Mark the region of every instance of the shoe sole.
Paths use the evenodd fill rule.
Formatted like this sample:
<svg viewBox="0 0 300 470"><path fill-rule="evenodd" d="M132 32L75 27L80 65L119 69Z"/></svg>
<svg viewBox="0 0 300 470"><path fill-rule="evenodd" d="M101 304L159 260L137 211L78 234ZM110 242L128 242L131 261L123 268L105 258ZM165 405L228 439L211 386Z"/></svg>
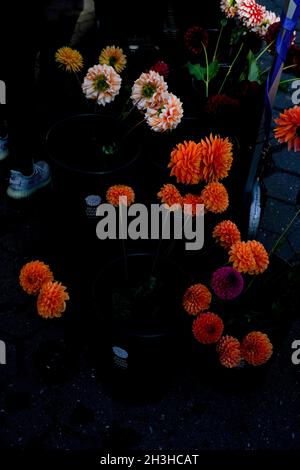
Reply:
<svg viewBox="0 0 300 470"><path fill-rule="evenodd" d="M17 199L17 200L27 198L29 197L37 191L47 186L51 181L51 175L47 180L43 182L31 189L22 191L20 190L15 190L10 187L7 188L7 194L10 198Z"/></svg>

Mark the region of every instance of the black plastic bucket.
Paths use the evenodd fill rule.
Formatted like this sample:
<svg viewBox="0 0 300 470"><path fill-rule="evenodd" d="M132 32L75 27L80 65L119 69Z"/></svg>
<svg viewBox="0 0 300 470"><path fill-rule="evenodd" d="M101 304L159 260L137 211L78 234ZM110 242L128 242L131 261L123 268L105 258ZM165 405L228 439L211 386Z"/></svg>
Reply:
<svg viewBox="0 0 300 470"><path fill-rule="evenodd" d="M46 138L47 150L52 163L53 171L54 190L66 201L84 200L87 195L103 193L111 184L130 184L132 179L132 172L128 170L141 154L142 144L137 130L130 129L125 123L110 116L95 114L78 114L66 118L55 123L48 132Z"/></svg>
<svg viewBox="0 0 300 470"><path fill-rule="evenodd" d="M191 280L189 276L177 265L168 259L158 259L152 254L148 253L130 254L126 259L120 258L113 261L100 272L95 281L93 288L93 297L95 309L95 322L94 349L99 367L102 372L106 372L106 377L120 397L137 396L152 396L160 393L166 384L170 382L178 365L184 354L184 343L190 336L190 322L182 307L182 297ZM148 282L152 278L156 279L157 284L155 289L151 292L146 292ZM124 307L123 311L116 306L116 296L120 296L117 300ZM128 298L132 297L134 291L137 297L130 303L126 303ZM137 291L145 288L144 296Z"/></svg>

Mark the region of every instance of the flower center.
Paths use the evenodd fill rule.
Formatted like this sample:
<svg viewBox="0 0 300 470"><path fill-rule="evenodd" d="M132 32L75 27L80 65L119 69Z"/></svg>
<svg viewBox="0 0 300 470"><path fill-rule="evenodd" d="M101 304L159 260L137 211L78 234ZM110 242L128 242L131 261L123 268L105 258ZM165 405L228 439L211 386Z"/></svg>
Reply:
<svg viewBox="0 0 300 470"><path fill-rule="evenodd" d="M103 92L107 90L109 88L109 84L107 82L106 78L104 74L100 74L98 78L95 80L94 85L95 90L99 92Z"/></svg>
<svg viewBox="0 0 300 470"><path fill-rule="evenodd" d="M109 64L110 66L114 66L115 65L117 61L116 57L112 56L109 58Z"/></svg>
<svg viewBox="0 0 300 470"><path fill-rule="evenodd" d="M156 87L152 84L147 84L143 86L142 93L145 98L151 98L156 90Z"/></svg>
<svg viewBox="0 0 300 470"><path fill-rule="evenodd" d="M296 131L296 136L299 137L300 137L300 126L297 126Z"/></svg>
<svg viewBox="0 0 300 470"><path fill-rule="evenodd" d="M215 327L212 325L211 325L207 327L207 333L210 334L214 334L215 332Z"/></svg>
<svg viewBox="0 0 300 470"><path fill-rule="evenodd" d="M237 279L235 274L233 273L231 273L227 275L227 283L230 285L235 285L237 283Z"/></svg>

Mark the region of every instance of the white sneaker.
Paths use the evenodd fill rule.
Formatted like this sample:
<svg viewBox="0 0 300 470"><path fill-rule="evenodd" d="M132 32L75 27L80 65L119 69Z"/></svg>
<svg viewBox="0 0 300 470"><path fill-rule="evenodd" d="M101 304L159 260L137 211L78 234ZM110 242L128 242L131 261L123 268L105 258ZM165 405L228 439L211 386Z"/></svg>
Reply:
<svg viewBox="0 0 300 470"><path fill-rule="evenodd" d="M33 173L29 176L25 176L21 173L12 169L9 183L9 187L7 189L7 195L14 199L21 199L26 198L30 196L38 190L41 189L49 184L51 180L51 174L49 166L46 162L42 161L33 164Z"/></svg>

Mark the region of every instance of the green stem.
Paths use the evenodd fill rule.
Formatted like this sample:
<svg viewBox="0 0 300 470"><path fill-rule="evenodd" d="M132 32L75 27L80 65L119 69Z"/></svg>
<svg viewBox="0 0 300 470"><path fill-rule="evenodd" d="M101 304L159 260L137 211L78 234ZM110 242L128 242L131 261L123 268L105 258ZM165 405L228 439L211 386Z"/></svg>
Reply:
<svg viewBox="0 0 300 470"><path fill-rule="evenodd" d="M120 120L122 120L122 121L126 119L131 113L135 108L135 106L133 106L129 109L130 110L126 112L122 112L121 115Z"/></svg>
<svg viewBox="0 0 300 470"><path fill-rule="evenodd" d="M126 137L138 127L143 123L145 122L145 121L144 117L141 121L139 121L133 126L125 133L124 137Z"/></svg>
<svg viewBox="0 0 300 470"><path fill-rule="evenodd" d="M122 110L120 114L120 120L124 120L132 110L132 108L129 109L129 111L126 111L131 100L131 99L130 95L124 104L122 108Z"/></svg>
<svg viewBox="0 0 300 470"><path fill-rule="evenodd" d="M126 135L126 136L130 134L128 133L131 133L132 132L144 122L145 122L145 121L144 117L141 121L139 121L133 126L129 129Z"/></svg>
<svg viewBox="0 0 300 470"><path fill-rule="evenodd" d="M275 43L275 40L274 40L264 48L259 54L256 58L255 61L257 62L264 54L264 53L268 51L271 46Z"/></svg>
<svg viewBox="0 0 300 470"><path fill-rule="evenodd" d="M234 59L230 66L224 79L218 92L219 95L221 93L226 82L238 58L243 48L244 44L242 43L237 54Z"/></svg>
<svg viewBox="0 0 300 470"><path fill-rule="evenodd" d="M96 115L97 112L98 100L100 93L99 91L95 100L94 112Z"/></svg>
<svg viewBox="0 0 300 470"><path fill-rule="evenodd" d="M295 68L296 66L296 64L291 64L293 65L286 66L282 69L283 71L287 70L291 68Z"/></svg>
<svg viewBox="0 0 300 470"><path fill-rule="evenodd" d="M209 67L207 51L205 46L202 41L202 45L204 50L206 65L206 80L203 81L205 81L206 91L206 98L208 98L209 94Z"/></svg>
<svg viewBox="0 0 300 470"><path fill-rule="evenodd" d="M255 280L255 276L253 276L246 288L244 292L244 294L246 294L253 284Z"/></svg>
<svg viewBox="0 0 300 470"><path fill-rule="evenodd" d="M280 81L279 84L281 85L285 83L294 82L292 81L300 80L300 78L298 77L293 77L295 78Z"/></svg>
<svg viewBox="0 0 300 470"><path fill-rule="evenodd" d="M290 65L283 68L282 71L285 71L291 68L295 68L296 65L294 64L292 65ZM261 75L266 73L270 71L271 67L268 67L268 68L262 71L261 74Z"/></svg>
<svg viewBox="0 0 300 470"><path fill-rule="evenodd" d="M222 23L219 33L215 49L213 57L213 62L216 58L219 46L220 41L223 31L224 27Z"/></svg>
<svg viewBox="0 0 300 470"><path fill-rule="evenodd" d="M300 208L296 213L281 235L274 244L271 249L269 253L269 257L270 256L275 252L276 252L278 246L282 240L286 235L299 215L300 213Z"/></svg>
<svg viewBox="0 0 300 470"><path fill-rule="evenodd" d="M300 208L296 213L283 232L274 244L271 249L269 253L269 257L271 257L273 253L275 253L277 249L277 248L282 240L286 235L299 215L300 213ZM254 282L255 281L255 277L253 277L249 283L245 291L243 292L245 293L248 291Z"/></svg>
<svg viewBox="0 0 300 470"><path fill-rule="evenodd" d="M77 72L75 72L75 77L78 83L81 90L82 92L82 84L80 80L79 76Z"/></svg>
<svg viewBox="0 0 300 470"><path fill-rule="evenodd" d="M271 69L271 67L269 67L267 68L260 73L260 75L262 75L269 72Z"/></svg>
<svg viewBox="0 0 300 470"><path fill-rule="evenodd" d="M289 223L283 232L274 244L271 249L269 253L269 257L271 257L273 253L275 253L277 249L277 248L282 240L286 235L290 229L300 213L300 208L295 215ZM256 278L255 276L254 276L249 283L247 287L244 292L245 294L250 289Z"/></svg>

